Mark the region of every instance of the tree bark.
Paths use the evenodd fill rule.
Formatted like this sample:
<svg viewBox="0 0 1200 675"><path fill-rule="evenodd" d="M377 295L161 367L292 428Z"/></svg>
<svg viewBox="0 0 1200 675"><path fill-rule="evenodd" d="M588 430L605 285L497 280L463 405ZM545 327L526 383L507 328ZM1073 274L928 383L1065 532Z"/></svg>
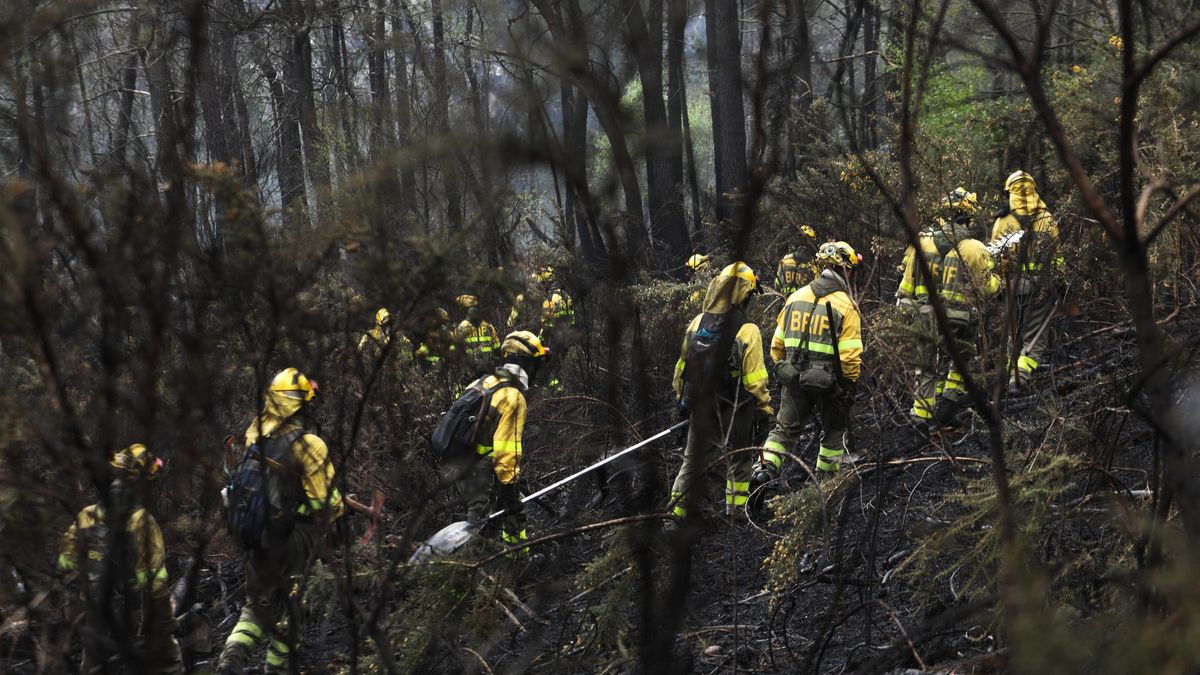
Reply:
<svg viewBox="0 0 1200 675"><path fill-rule="evenodd" d="M668 77L667 108L668 127L671 133L682 137L686 163L686 174L692 209L692 230L691 237L693 246L703 246L700 199L688 110L684 61L684 35L688 18L687 0L668 0L668 16L667 45Z"/></svg>
<svg viewBox="0 0 1200 675"><path fill-rule="evenodd" d="M286 93L276 68L265 58L261 58L258 65L269 86L275 121L276 176L279 187L283 225L289 229L309 225L306 187L303 175L302 148L298 117L294 98Z"/></svg>
<svg viewBox="0 0 1200 675"><path fill-rule="evenodd" d="M405 30L398 6L400 0L393 0L393 15L391 20L393 53L396 83L394 90L398 140L398 149L408 149L412 141L412 118L410 98L410 84L404 39ZM399 163L401 207L414 214L417 210L416 185L415 173L411 162L402 156Z"/></svg>
<svg viewBox="0 0 1200 675"><path fill-rule="evenodd" d="M719 223L738 222L747 180L745 115L742 86L740 35L740 15L737 0L705 0L706 26L713 138L716 191L716 213Z"/></svg>
<svg viewBox="0 0 1200 675"><path fill-rule="evenodd" d="M449 108L450 92L447 77L444 16L441 0L431 0L432 23L433 77L432 87L434 92L433 112L435 120L435 129L446 146L453 144L449 119ZM461 191L459 187L455 153L447 148L443 154L441 165L441 173L446 204L445 213L445 223L450 232L458 232L462 226Z"/></svg>
<svg viewBox="0 0 1200 675"><path fill-rule="evenodd" d="M640 0L625 0L626 29L642 83L643 112L646 130L645 151L651 256L659 271L675 270L680 276L685 269L681 262L688 256L689 242L682 205L682 146L677 126L673 129L669 123L663 97L663 36L662 32L663 8L661 0L648 0L647 11L644 17Z"/></svg>
<svg viewBox="0 0 1200 675"><path fill-rule="evenodd" d="M298 117L304 152L304 165L315 193L315 214L318 222L329 222L331 215L328 202L331 173L328 149L317 119L312 68L311 19L302 8L298 0L292 0L292 23L290 37L290 53L285 65L285 72L291 84L290 96L293 100Z"/></svg>

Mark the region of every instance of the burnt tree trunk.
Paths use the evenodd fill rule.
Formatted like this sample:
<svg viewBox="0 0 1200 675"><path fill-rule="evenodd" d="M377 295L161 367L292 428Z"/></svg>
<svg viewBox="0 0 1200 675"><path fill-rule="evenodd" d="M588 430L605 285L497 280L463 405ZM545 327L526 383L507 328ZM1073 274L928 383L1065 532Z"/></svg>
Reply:
<svg viewBox="0 0 1200 675"><path fill-rule="evenodd" d="M708 67L711 107L716 193L716 213L719 223L738 222L747 181L745 113L742 86L740 34L740 14L737 0L705 0Z"/></svg>

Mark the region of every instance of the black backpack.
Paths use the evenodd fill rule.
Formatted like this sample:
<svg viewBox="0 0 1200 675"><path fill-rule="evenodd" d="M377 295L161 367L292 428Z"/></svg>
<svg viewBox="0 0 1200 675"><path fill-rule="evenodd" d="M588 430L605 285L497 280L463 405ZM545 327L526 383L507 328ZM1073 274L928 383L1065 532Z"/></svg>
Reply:
<svg viewBox="0 0 1200 675"><path fill-rule="evenodd" d="M715 393L724 398L732 400L736 395L739 383L734 373L742 367L735 359L736 353L733 347L738 332L748 321L741 309L735 309L725 314L704 314L695 332L690 336L684 368L683 406L690 409L690 403L699 400L699 393L715 388Z"/></svg>
<svg viewBox="0 0 1200 675"><path fill-rule="evenodd" d="M484 379L480 378L467 387L465 391L441 417L430 439L430 446L436 458L443 462L450 462L472 456L482 432L490 421L490 407L493 394L502 388L518 386L513 380L502 378L490 388L483 386Z"/></svg>
<svg viewBox="0 0 1200 675"><path fill-rule="evenodd" d="M294 528L298 511L303 499L303 488L300 478L302 474L290 449L293 443L306 433L300 428L278 437L260 438L248 447L230 474L227 490L228 504L227 523L230 533L237 544L245 551L267 550L271 543L285 540Z"/></svg>

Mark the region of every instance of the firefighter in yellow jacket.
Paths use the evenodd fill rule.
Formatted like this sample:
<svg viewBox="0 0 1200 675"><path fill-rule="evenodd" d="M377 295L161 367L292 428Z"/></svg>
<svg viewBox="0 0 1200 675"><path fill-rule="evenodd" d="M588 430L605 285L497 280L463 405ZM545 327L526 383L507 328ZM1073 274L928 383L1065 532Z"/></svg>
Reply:
<svg viewBox="0 0 1200 675"><path fill-rule="evenodd" d="M302 630L299 621L303 614L296 591L298 581L316 558L318 548L331 524L345 513L342 496L333 484L335 475L325 442L315 432L308 408L317 395L317 383L295 368L287 368L275 375L268 387L262 412L254 419L245 432L245 448L258 445L263 456L273 456L271 443L285 444L280 455L286 458L285 470L269 466L264 470L279 471L284 478L299 482L293 530L281 539L271 539L258 548L244 550L247 600L220 656L218 669L219 673L242 673L262 640L269 640L265 656L266 673L290 672L290 663Z"/></svg>
<svg viewBox="0 0 1200 675"><path fill-rule="evenodd" d="M689 304L696 307L702 303L705 293L706 284L704 284L702 276L707 270L711 269L711 264L710 257L707 255L696 253L689 257L685 264L688 270L688 276L689 282L696 288L689 295Z"/></svg>
<svg viewBox="0 0 1200 675"><path fill-rule="evenodd" d="M457 304L466 311L467 316L458 325L455 334L458 343L463 345L467 355L479 363L491 358L494 351L499 348L500 342L496 328L489 322L480 316L478 299L474 295L462 294L456 300Z"/></svg>
<svg viewBox="0 0 1200 675"><path fill-rule="evenodd" d="M946 259L958 239L969 236L970 226L979 207L976 194L959 187L942 198L936 223L922 232L919 239L920 248L931 271L934 282L931 288L921 271L916 249L910 245L906 252L901 281L896 293L897 304L911 310L908 314L916 334L915 345L906 352L906 358L914 370L915 386L913 405L909 414L918 424L932 424L938 394L941 390L938 356L941 340L936 328L929 296L939 293Z"/></svg>
<svg viewBox="0 0 1200 675"><path fill-rule="evenodd" d="M177 626L173 610L162 534L155 519L145 507L148 483L156 478L164 464L143 445L135 444L115 454L110 462L116 476L105 502L91 505L80 511L61 541L58 565L64 571L76 573L81 577L86 610L84 626L84 653L80 671L84 673L125 672L174 674L183 672L180 646L173 636ZM112 520L109 514L124 518L124 525L117 533L111 532Z"/></svg>
<svg viewBox="0 0 1200 675"><path fill-rule="evenodd" d="M1038 194L1035 180L1027 173L1018 169L1006 179L1005 189L1009 197L1008 205L999 213L992 230L992 242L999 242L1021 231L1022 236L1015 248L1012 262L1017 263L1007 275L1018 311L1018 354L1016 362L1009 364L1009 393L1018 393L1024 388L1043 359L1049 335L1049 326L1058 302L1051 273L1053 269L1064 264L1058 253L1059 232L1055 220Z"/></svg>
<svg viewBox="0 0 1200 675"><path fill-rule="evenodd" d="M972 237L957 242L944 259L941 281L939 292L944 301L947 319L964 366L970 368L977 355L977 343L979 335L979 307L998 292L1001 282L994 270L995 264L991 254L983 243ZM937 388L933 422L942 426L957 426L961 424L958 414L966 402L966 392L962 374L951 364L947 354L940 360L939 371L946 370L945 378Z"/></svg>
<svg viewBox="0 0 1200 675"><path fill-rule="evenodd" d="M806 254L799 250L795 252L786 254L780 261L776 270L776 288L785 298L800 288L810 279L821 271L809 258L812 253ZM803 224L800 228L801 233L810 239L815 238L816 234L812 227Z"/></svg>
<svg viewBox="0 0 1200 675"><path fill-rule="evenodd" d="M460 495L466 506L470 522L482 523L489 513L493 490L499 507L506 510L501 522L501 538L505 543L518 544L527 540L526 520L518 489L518 480L523 450L522 437L526 420L526 393L548 359L550 352L536 335L528 331L516 331L507 335L500 348L504 361L493 373L475 381L491 392L490 408L484 422L487 426L479 431L480 441L476 448L477 460L465 470L458 484Z"/></svg>
<svg viewBox="0 0 1200 675"><path fill-rule="evenodd" d="M746 505L754 458L752 454L744 451L751 443L752 428L756 415L772 414L767 386L768 374L764 363L761 337L758 327L745 316L746 307L760 285L752 269L740 261L726 267L709 284L704 301L703 312L694 318L686 330L673 381L674 389L690 419L690 423L683 463L672 486L671 507L676 516L686 516L689 506L698 506L707 492L707 473L721 466L720 458L723 452L743 450L732 454L725 484L726 513Z"/></svg>
<svg viewBox="0 0 1200 675"><path fill-rule="evenodd" d="M781 401L776 426L769 434L754 480L755 485L764 483L780 473L782 453L794 451L807 422L815 411L820 414L823 429L816 466L820 473L837 471L846 452L851 409L861 371L863 347L859 309L848 293L851 275L861 265L862 257L846 241L827 242L819 247L815 260L824 268L816 279L790 296L778 316L770 351L781 386Z"/></svg>

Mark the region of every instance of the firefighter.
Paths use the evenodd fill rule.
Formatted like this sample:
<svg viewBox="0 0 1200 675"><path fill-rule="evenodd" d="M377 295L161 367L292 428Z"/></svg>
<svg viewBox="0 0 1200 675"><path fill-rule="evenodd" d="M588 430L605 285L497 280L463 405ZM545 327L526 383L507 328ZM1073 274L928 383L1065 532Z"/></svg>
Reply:
<svg viewBox="0 0 1200 675"><path fill-rule="evenodd" d="M683 462L673 484L670 505L677 518L686 516L690 505L699 505L708 491L706 474L717 466L723 452L744 449L751 444L752 428L757 415L772 415L767 387L768 374L764 363L761 336L758 327L746 317L746 308L760 285L751 267L741 262L735 262L722 270L709 284L704 301L703 312L694 318L686 330L672 383L683 412L689 416L690 422ZM751 453L737 452L732 455L725 483L725 502L727 515L747 503L753 462ZM701 488L692 493L699 480Z"/></svg>
<svg viewBox="0 0 1200 675"><path fill-rule="evenodd" d="M533 275L543 288L541 311L541 338L549 344L571 341L570 334L575 325L575 312L572 297L563 289L553 268L546 265ZM563 345L555 346L561 353Z"/></svg>
<svg viewBox="0 0 1200 675"><path fill-rule="evenodd" d="M709 256L697 253L689 257L685 264L689 271L690 282L698 288L689 294L689 304L693 306L701 305L705 294L704 287L701 283L701 277L702 273L711 267Z"/></svg>
<svg viewBox="0 0 1200 675"><path fill-rule="evenodd" d="M818 248L815 260L823 269L816 279L790 296L778 316L770 351L781 386L781 404L775 427L769 434L753 482L756 487L778 476L783 454L795 448L807 422L814 412L819 413L823 429L816 466L820 476L837 472L846 455L850 414L861 370L863 348L859 309L848 293L854 272L862 264L862 257L846 241L827 242Z"/></svg>
<svg viewBox="0 0 1200 675"><path fill-rule="evenodd" d="M274 479L290 482L297 502L286 507L293 524L287 535L266 534L261 545L251 548L243 547L246 575L246 602L220 656L218 667L219 673L243 673L261 641L267 640L265 672L290 672L292 658L302 631L299 582L307 573L329 528L346 511L342 498L334 483L334 471L325 442L316 434L310 409L319 389L316 382L292 366L277 373L267 388L262 412L252 421L245 433L245 448L255 446L264 457L281 456L280 466L266 465L261 471L269 474L262 482Z"/></svg>
<svg viewBox="0 0 1200 675"><path fill-rule="evenodd" d="M518 481L523 450L522 439L526 418L526 393L549 358L550 350L543 345L539 337L528 331L516 331L507 335L500 348L504 361L492 373L476 381L491 393L489 414L485 418L488 428L479 430L479 442L475 449L478 460L465 470L458 483L460 497L466 506L469 522L482 523L489 514L491 498L494 493L499 507L507 510L501 521L501 540L514 546L527 540L526 517L519 498Z"/></svg>
<svg viewBox="0 0 1200 675"><path fill-rule="evenodd" d="M920 249L929 267L934 283L930 288L920 268L921 263L915 248L910 245L906 251L900 284L896 292L897 304L908 310L907 314L915 334L915 345L905 353L914 373L915 385L913 404L909 414L917 426L924 428L932 424L938 395L941 390L938 359L940 340L938 336L929 298L931 294L938 293L943 272L945 256L950 252L958 238L968 236L971 220L978 209L977 195L959 187L942 198L935 223L921 232L919 239Z"/></svg>
<svg viewBox="0 0 1200 675"><path fill-rule="evenodd" d="M956 243L944 258L939 292L944 301L946 316L952 332L950 337L954 340L964 366L970 368L977 355L977 343L979 335L979 307L998 292L1001 282L994 270L996 264L986 246L977 239L965 238ZM962 424L958 414L967 401L962 374L951 364L947 364L946 376L938 388L933 422L940 426L954 427Z"/></svg>
<svg viewBox="0 0 1200 675"><path fill-rule="evenodd" d="M821 270L806 259L810 256L798 250L784 256L780 261L776 270L776 288L786 298L804 285L806 279L816 275ZM815 238L815 232L809 225L803 225L800 229L803 234L810 238Z"/></svg>
<svg viewBox="0 0 1200 675"><path fill-rule="evenodd" d="M461 321L457 327L455 333L456 341L464 346L466 354L478 363L483 363L490 359L494 351L500 347L500 341L496 330L492 324L480 316L479 303L475 296L467 294L457 296L456 302L466 313L466 318Z"/></svg>
<svg viewBox="0 0 1200 675"><path fill-rule="evenodd" d="M418 347L415 353L419 363L431 366L441 363L443 358L447 357L456 351L454 336L448 328L450 324L450 314L444 307L438 307L436 311L437 323L427 331L424 339Z"/></svg>
<svg viewBox="0 0 1200 675"><path fill-rule="evenodd" d="M376 323L374 327L362 335L358 343L358 350L361 356L368 364L372 364L380 358L394 337L398 340L399 354L405 358L411 355L411 342L403 335L394 335L389 311L385 308L380 308L376 313L375 317Z"/></svg>
<svg viewBox="0 0 1200 675"><path fill-rule="evenodd" d="M173 636L177 627L166 567L163 536L154 517L145 507L150 482L156 479L164 464L143 445L135 444L116 453L109 461L116 475L105 501L82 508L60 542L59 569L82 576L86 616L84 625L82 673L183 673L180 646ZM113 517L124 519L124 525L115 532L111 530Z"/></svg>
<svg viewBox="0 0 1200 675"><path fill-rule="evenodd" d="M1006 271L1008 286L1018 311L1017 333L1015 338L1019 340L1016 363L1009 362L1008 370L1010 377L1008 389L1010 394L1020 393L1028 384L1034 372L1044 357L1051 322L1058 300L1051 273L1053 267L1062 267L1064 261L1058 255L1058 226L1039 195L1033 177L1018 169L1006 179L1005 189L1009 197L1008 205L999 212L992 229L992 242L998 242L1018 232L1023 233L1016 247L1016 269ZM1010 260L1004 260L1005 268L1009 267Z"/></svg>

